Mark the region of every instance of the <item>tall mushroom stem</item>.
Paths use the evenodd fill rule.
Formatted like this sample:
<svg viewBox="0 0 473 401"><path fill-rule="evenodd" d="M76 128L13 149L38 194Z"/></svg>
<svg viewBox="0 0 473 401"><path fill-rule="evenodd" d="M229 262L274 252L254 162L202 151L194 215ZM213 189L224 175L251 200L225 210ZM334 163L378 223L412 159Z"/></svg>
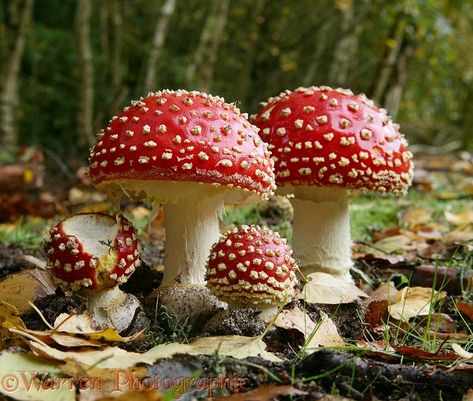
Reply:
<svg viewBox="0 0 473 401"><path fill-rule="evenodd" d="M176 281L183 284L205 284L205 265L212 245L218 241L220 235L219 230L218 217L223 214L223 197L219 195L207 198L208 195L196 194L196 196L181 197L177 202L168 202L164 207L166 235L165 265L163 281L163 285Z"/></svg>
<svg viewBox="0 0 473 401"><path fill-rule="evenodd" d="M294 190L295 198L290 200L294 208L293 237L292 245L294 250L294 257L300 261L300 268L304 275L316 272L324 272L334 275L343 276L351 280L349 270L353 264L351 258L351 247L352 243L350 233L348 202L346 190L337 188L297 187Z"/></svg>

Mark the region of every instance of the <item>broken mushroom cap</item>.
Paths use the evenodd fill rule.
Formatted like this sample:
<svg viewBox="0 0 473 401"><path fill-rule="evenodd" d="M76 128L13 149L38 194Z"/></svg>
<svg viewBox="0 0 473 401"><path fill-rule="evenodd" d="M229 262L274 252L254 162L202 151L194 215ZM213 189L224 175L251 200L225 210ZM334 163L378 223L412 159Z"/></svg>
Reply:
<svg viewBox="0 0 473 401"><path fill-rule="evenodd" d="M284 302L288 302L292 299L294 292L296 262L292 257L292 251L286 243L286 239L266 227L245 225L226 234L213 246L207 265L207 287L216 297L229 303L238 303L259 305L270 304L280 304Z"/></svg>
<svg viewBox="0 0 473 401"><path fill-rule="evenodd" d="M349 90L324 87L309 87L284 92L262 104L261 110L252 118L252 122L260 128L260 136L268 145L273 154L278 185L288 185L327 186L368 191L389 192L396 194L405 194L413 178L412 154L407 149L407 142L399 132L399 126L393 122L384 109L380 109L363 95L355 95Z"/></svg>
<svg viewBox="0 0 473 401"><path fill-rule="evenodd" d="M122 113L112 118L108 126L98 134L97 142L90 151L90 177L97 188L112 195L131 192L163 203L185 195L191 186L179 189L163 185L170 182L208 184L225 189L229 196L227 200L238 201L249 197L249 191L264 198L275 189L273 166L267 146L257 134L257 128L249 123L246 114L242 114L235 105L226 103L222 98L195 91L176 90L164 90L152 93L124 108ZM162 181L161 191L145 186L151 181ZM234 188L229 193L228 188Z"/></svg>
<svg viewBox="0 0 473 401"><path fill-rule="evenodd" d="M99 291L110 288L126 281L139 263L139 244L135 229L127 219L121 215L116 217L100 213L81 213L64 219L51 229L50 236L45 242L45 250L49 261L48 266L53 274L64 287L78 290L82 288L91 289Z"/></svg>

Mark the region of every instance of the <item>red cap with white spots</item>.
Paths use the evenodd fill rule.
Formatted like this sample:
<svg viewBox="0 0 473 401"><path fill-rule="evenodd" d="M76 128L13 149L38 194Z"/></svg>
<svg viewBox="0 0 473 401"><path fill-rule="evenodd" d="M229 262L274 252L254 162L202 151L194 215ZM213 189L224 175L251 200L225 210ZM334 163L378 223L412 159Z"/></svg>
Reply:
<svg viewBox="0 0 473 401"><path fill-rule="evenodd" d="M50 232L50 237L45 243L46 254L49 260L48 265L54 275L65 287L75 290L82 288L101 290L112 287L126 281L139 263L139 244L135 229L127 219L122 216L114 217L99 213L82 213L67 218L58 223Z"/></svg>
<svg viewBox="0 0 473 401"><path fill-rule="evenodd" d="M265 198L275 187L274 182L273 163L266 145L257 134L257 128L249 123L245 114L241 114L238 108L232 104L228 104L221 98L194 91L190 92L182 90L173 91L165 90L150 94L138 101L132 101L131 106L125 107L122 113L113 117L108 126L98 134L98 138L90 153L90 176L97 187L106 190L107 185L117 183L121 185L128 180L142 180L183 181L239 188L245 191L252 191Z"/></svg>
<svg viewBox="0 0 473 401"><path fill-rule="evenodd" d="M286 243L286 239L281 238L279 234L265 227L253 226L243 226L225 235L213 246L207 266L207 286L211 292L220 299L232 303L269 304L279 304L285 301L290 301L294 292L296 262L292 257L292 251Z"/></svg>
<svg viewBox="0 0 473 401"><path fill-rule="evenodd" d="M326 87L297 88L294 92L287 91L274 98L268 100L257 115L253 116L253 121L260 129L261 138L270 144L269 148L273 154L278 185L302 185L331 186L370 191L389 192L404 194L411 183L413 176L412 154L407 150L407 142L398 130L399 126L393 123L384 109L379 109L363 95L355 95L349 90L333 89Z"/></svg>

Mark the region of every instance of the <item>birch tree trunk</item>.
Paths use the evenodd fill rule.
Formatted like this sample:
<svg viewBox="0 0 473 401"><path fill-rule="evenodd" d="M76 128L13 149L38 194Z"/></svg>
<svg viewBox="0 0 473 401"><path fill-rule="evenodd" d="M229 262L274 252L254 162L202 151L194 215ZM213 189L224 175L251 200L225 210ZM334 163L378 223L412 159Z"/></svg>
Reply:
<svg viewBox="0 0 473 401"><path fill-rule="evenodd" d="M186 74L188 85L205 91L210 89L213 83L214 69L217 58L218 50L222 35L227 19L230 0L213 0L210 12L206 20L195 55L194 62L189 65Z"/></svg>
<svg viewBox="0 0 473 401"><path fill-rule="evenodd" d="M161 9L160 16L158 19L156 26L152 45L149 56L145 76L144 85L144 92L146 93L154 89L156 77L156 64L164 44L168 31L169 22L175 10L176 0L166 0Z"/></svg>
<svg viewBox="0 0 473 401"><path fill-rule="evenodd" d="M18 103L18 83L27 30L31 19L33 7L33 0L26 0L18 3L18 12L19 20L15 32L11 35L14 40L7 52L4 60L4 64L0 76L0 145L8 147L18 145L18 134L15 123L15 114Z"/></svg>
<svg viewBox="0 0 473 401"><path fill-rule="evenodd" d="M78 0L77 5L77 30L79 69L79 83L80 87L79 92L78 123L78 131L79 145L83 147L89 146L94 142L93 125L93 104L94 90L93 86L94 82L92 58L92 52L90 40L90 24L92 7L91 0Z"/></svg>
<svg viewBox="0 0 473 401"><path fill-rule="evenodd" d="M383 58L376 74L372 91L371 98L377 103L382 104L393 72L396 64L398 60L406 29L407 21L407 16L403 11L397 14L391 33L386 41L386 45Z"/></svg>
<svg viewBox="0 0 473 401"><path fill-rule="evenodd" d="M369 2L365 1L349 2L342 8L342 20L341 24L342 36L335 47L333 59L328 79L329 83L334 86L341 86L345 87L347 84L347 80L350 70L355 61L360 37L363 30L363 21L368 9ZM355 9L355 3L358 7L358 10Z"/></svg>

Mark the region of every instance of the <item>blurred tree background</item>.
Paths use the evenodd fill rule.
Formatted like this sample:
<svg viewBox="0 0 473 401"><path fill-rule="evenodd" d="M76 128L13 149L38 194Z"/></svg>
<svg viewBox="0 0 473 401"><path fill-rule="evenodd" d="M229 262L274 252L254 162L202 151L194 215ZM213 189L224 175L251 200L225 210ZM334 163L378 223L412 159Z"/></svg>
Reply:
<svg viewBox="0 0 473 401"><path fill-rule="evenodd" d="M242 110L251 113L257 112L259 102L286 89L312 85L340 86L364 93L389 110L411 142L446 149L473 149L473 39L473 2L468 0L111 0L0 0L0 146L30 144L42 147L47 153L84 163L94 134L131 99L161 88L201 89L238 103Z"/></svg>

